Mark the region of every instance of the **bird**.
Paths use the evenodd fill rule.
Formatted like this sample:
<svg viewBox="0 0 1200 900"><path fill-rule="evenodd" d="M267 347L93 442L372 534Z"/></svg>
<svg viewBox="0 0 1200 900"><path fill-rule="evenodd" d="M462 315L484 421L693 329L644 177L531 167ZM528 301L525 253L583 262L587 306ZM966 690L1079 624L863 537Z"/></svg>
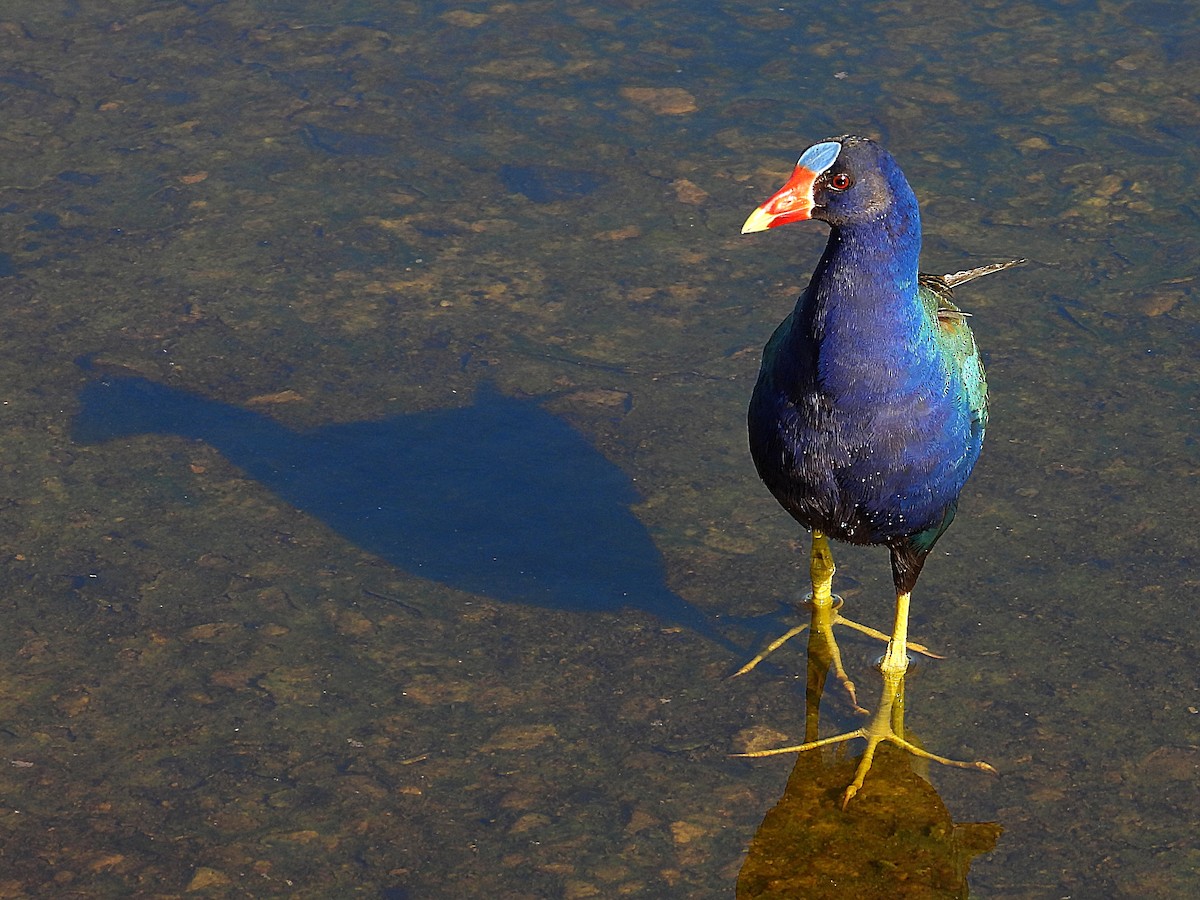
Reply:
<svg viewBox="0 0 1200 900"><path fill-rule="evenodd" d="M1025 261L1016 259L936 277L919 272L922 233L918 201L895 158L875 140L852 134L817 142L803 152L785 185L750 214L741 231L745 235L804 220L820 220L830 227L829 239L806 289L766 344L747 416L750 451L759 476L780 505L813 535L810 561L812 622L794 628L739 670L741 675L806 626L820 631L833 648L834 668L859 713L855 686L846 675L830 629L838 623L888 641L881 663L883 694L877 713L864 728L797 746L737 755L758 756L806 750L863 736L868 747L842 800L843 808L861 788L879 742L888 741L940 763L995 772L986 762L959 762L924 752L891 729L891 711L909 664L908 650L937 655L907 639L911 595L931 550L953 521L960 494L981 452L988 418L987 386L980 355L965 313L952 302L952 287ZM842 617L832 589L834 566L829 540L889 548L896 601L893 628L888 635Z"/></svg>

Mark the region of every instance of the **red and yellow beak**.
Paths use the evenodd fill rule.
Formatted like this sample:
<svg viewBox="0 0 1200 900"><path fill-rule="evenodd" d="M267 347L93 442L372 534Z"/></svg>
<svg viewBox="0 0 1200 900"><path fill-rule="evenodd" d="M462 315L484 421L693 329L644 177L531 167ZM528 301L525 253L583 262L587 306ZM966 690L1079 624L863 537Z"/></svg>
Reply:
<svg viewBox="0 0 1200 900"><path fill-rule="evenodd" d="M831 141L817 144L805 151L798 162L791 177L781 189L751 213L742 228L742 234L758 232L792 222L810 219L814 207L813 186L817 178L834 164L841 149L841 143Z"/></svg>
<svg viewBox="0 0 1200 900"><path fill-rule="evenodd" d="M797 166L788 182L775 194L751 213L742 228L742 234L758 232L792 222L808 220L814 206L812 188L818 174L805 167Z"/></svg>

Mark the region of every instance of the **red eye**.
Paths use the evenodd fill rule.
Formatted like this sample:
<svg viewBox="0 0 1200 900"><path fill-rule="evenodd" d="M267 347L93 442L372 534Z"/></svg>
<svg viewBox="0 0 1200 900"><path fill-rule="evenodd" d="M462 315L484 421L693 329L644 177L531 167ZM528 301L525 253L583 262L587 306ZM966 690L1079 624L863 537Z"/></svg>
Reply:
<svg viewBox="0 0 1200 900"><path fill-rule="evenodd" d="M835 173L828 181L828 186L837 191L844 191L850 187L853 183L852 179L847 173Z"/></svg>

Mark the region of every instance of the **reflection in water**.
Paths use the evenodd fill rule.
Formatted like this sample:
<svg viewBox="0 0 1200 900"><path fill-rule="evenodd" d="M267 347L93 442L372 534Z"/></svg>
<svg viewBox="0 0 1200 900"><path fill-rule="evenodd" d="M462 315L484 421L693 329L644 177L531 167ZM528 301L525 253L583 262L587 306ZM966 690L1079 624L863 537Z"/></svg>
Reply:
<svg viewBox="0 0 1200 900"><path fill-rule="evenodd" d="M852 780L841 796L843 809L858 794L872 765L876 750L881 743L888 742L920 758L950 766L995 774L996 770L983 761L963 762L932 754L905 738L903 730L904 682L908 666L908 652L914 650L929 656L938 657L923 646L906 642L907 604L898 601L897 618L898 635L889 640L885 634L842 618L839 611L843 601L830 591L834 568L828 540L814 529L811 568L813 590L808 599L810 622L789 630L734 674L741 675L751 670L777 647L807 628L809 632L810 683L808 687L810 703L806 720L806 738L804 744L751 751L737 755L745 757L761 757L809 751L859 738L866 739L867 746ZM843 668L839 649L832 628L838 623L888 642L888 650L879 666L882 681L879 706L863 727L818 740L815 722L825 675L831 667L845 689L856 712L867 713L858 703L854 685ZM887 664L896 646L901 648L902 667ZM813 664L820 668L817 672L812 671Z"/></svg>
<svg viewBox="0 0 1200 900"><path fill-rule="evenodd" d="M912 755L885 745L876 756L871 778L848 811L842 811L842 790L860 762L840 757L828 764L820 752L800 752L782 798L767 814L752 841L738 879L736 896L741 900L765 898L859 898L863 900L901 896L936 898L964 898L968 896L968 870L973 858L992 850L1003 828L997 823L955 823L932 784L912 770ZM820 700L834 654L825 629L813 628L809 632L805 740L817 740ZM904 736L904 695L902 682L890 708L891 726L897 735Z"/></svg>
<svg viewBox="0 0 1200 900"><path fill-rule="evenodd" d="M705 615L666 587L661 557L645 529L628 506L638 498L626 475L602 456L577 431L536 404L481 389L472 406L299 431L290 430L265 416L133 376L90 382L82 391L71 435L77 442L92 443L140 433L173 434L205 441L288 502L329 525L353 543L410 572L467 591L500 599L580 612L637 608L731 647Z"/></svg>

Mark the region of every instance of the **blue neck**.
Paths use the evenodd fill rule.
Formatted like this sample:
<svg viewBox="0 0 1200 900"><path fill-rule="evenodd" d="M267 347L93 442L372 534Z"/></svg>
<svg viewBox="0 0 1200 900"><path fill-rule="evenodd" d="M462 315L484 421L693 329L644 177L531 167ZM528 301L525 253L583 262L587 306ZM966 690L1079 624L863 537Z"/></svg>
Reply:
<svg viewBox="0 0 1200 900"><path fill-rule="evenodd" d="M921 237L915 198L906 208L894 209L891 215L866 223L835 227L807 290L799 297L793 321L794 340L813 353L806 366L827 391L845 397L861 396L865 403L884 396L910 392L931 374L938 363L937 347L918 293L917 276Z"/></svg>

